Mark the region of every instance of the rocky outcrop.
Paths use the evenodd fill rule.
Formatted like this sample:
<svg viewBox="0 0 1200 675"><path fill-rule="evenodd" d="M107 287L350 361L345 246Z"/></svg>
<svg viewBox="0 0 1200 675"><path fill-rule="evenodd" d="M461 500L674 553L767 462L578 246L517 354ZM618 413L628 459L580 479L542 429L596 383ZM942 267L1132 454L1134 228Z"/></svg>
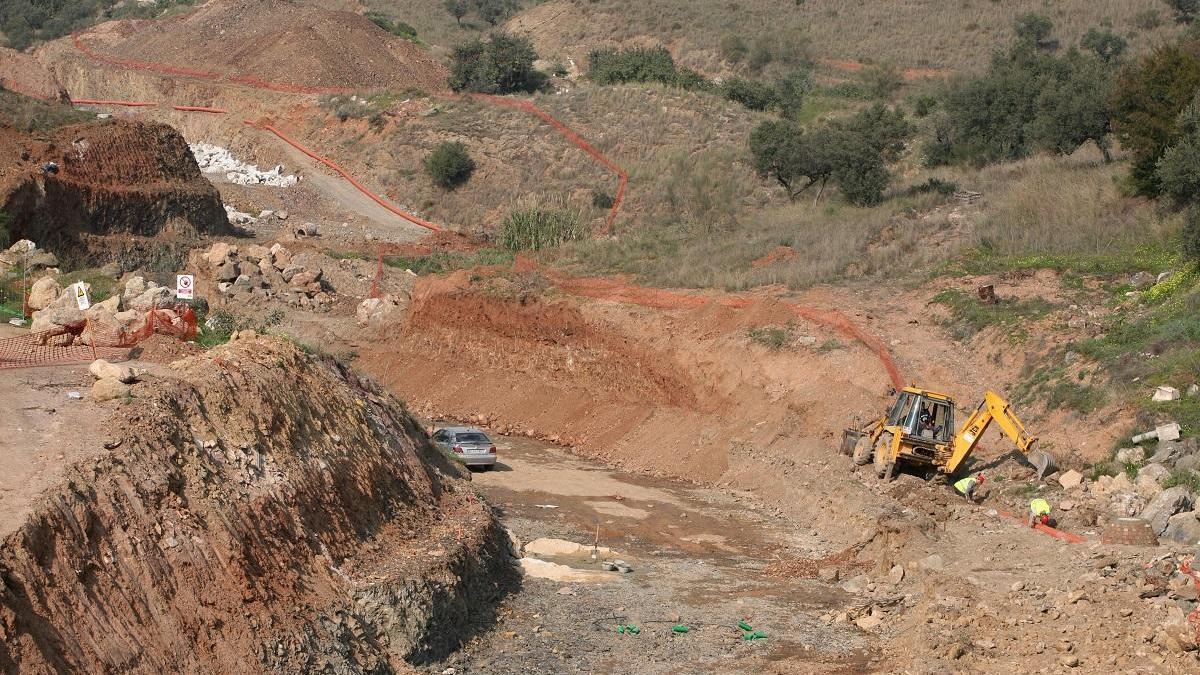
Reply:
<svg viewBox="0 0 1200 675"><path fill-rule="evenodd" d="M282 341L250 336L171 366L169 377L135 383L121 400L109 402L114 417L94 433L96 449L89 460L68 469L61 485L41 495L40 505L18 530L5 533L0 555L0 672L270 672L383 673L447 653L481 621L514 577L507 538L488 508L467 488L457 469L436 452L399 402L330 360L319 360Z"/></svg>
<svg viewBox="0 0 1200 675"><path fill-rule="evenodd" d="M161 124L120 121L69 126L53 131L49 139L35 139L6 129L0 147L0 206L11 218L11 235L36 240L70 266L107 262L116 256L126 269L138 267L154 251L153 240L161 236L176 241L195 241L200 235L229 233L230 229L217 189L202 175L182 136L174 128Z"/></svg>

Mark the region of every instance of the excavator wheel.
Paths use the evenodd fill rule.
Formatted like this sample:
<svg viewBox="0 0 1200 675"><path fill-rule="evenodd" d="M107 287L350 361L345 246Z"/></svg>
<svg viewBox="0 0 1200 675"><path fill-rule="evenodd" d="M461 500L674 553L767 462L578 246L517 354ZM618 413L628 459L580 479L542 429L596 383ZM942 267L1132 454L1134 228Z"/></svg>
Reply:
<svg viewBox="0 0 1200 675"><path fill-rule="evenodd" d="M853 448L852 457L853 461L856 466L862 466L872 461L873 449L870 436L864 434L856 442Z"/></svg>
<svg viewBox="0 0 1200 675"><path fill-rule="evenodd" d="M887 464L883 477L883 482L891 482L894 478L896 468L896 464L893 462Z"/></svg>
<svg viewBox="0 0 1200 675"><path fill-rule="evenodd" d="M889 432L884 432L879 438L875 445L874 460L874 467L878 477L883 478L890 464L888 456L892 443L893 435Z"/></svg>

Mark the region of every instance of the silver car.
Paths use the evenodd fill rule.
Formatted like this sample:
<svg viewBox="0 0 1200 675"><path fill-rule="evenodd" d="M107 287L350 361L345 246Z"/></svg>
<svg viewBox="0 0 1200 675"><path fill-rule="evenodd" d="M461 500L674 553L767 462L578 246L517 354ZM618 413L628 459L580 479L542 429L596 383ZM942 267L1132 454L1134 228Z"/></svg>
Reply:
<svg viewBox="0 0 1200 675"><path fill-rule="evenodd" d="M470 427L446 427L435 432L432 437L433 442L442 449L451 454L458 460L469 467L479 467L485 470L492 468L497 463L497 455L496 446L481 429Z"/></svg>

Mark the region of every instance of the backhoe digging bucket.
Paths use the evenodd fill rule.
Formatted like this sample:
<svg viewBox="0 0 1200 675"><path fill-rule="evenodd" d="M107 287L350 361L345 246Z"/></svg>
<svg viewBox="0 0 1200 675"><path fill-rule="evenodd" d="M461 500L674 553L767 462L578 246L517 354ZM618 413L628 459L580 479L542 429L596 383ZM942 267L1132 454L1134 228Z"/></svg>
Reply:
<svg viewBox="0 0 1200 675"><path fill-rule="evenodd" d="M861 430L847 428L844 430L840 448L841 455L851 456L857 442L864 434Z"/></svg>
<svg viewBox="0 0 1200 675"><path fill-rule="evenodd" d="M1027 455L1027 459L1037 470L1037 480L1041 481L1048 473L1052 473L1056 467L1053 456L1046 451L1038 450L1034 450Z"/></svg>

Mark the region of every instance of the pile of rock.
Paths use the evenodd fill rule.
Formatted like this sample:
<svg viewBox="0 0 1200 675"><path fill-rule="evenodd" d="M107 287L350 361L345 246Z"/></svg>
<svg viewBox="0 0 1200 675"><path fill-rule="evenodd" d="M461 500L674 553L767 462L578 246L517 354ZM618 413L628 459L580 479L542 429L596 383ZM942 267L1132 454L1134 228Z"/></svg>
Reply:
<svg viewBox="0 0 1200 675"><path fill-rule="evenodd" d="M1068 471L1059 476L1059 483L1066 490L1068 498L1060 502L1061 510L1088 505L1111 520L1136 518L1148 523L1153 534L1161 539L1189 545L1200 543L1200 510L1196 510L1197 496L1189 485L1200 478L1200 438L1180 439L1177 433L1171 433L1178 425L1165 425L1158 428L1165 440L1160 440L1149 450L1136 446L1119 449L1113 460L1119 469L1129 467L1113 476L1099 476L1093 483L1075 471Z"/></svg>
<svg viewBox="0 0 1200 675"><path fill-rule="evenodd" d="M326 281L318 256L307 254L295 255L281 244L275 244L269 248L255 244L239 247L218 241L206 251L200 251L192 257L195 264L207 266L220 294L239 301L247 302L259 299L279 300L291 305L322 311L330 310L335 300L333 290Z"/></svg>
<svg viewBox="0 0 1200 675"><path fill-rule="evenodd" d="M114 364L102 359L93 362L89 367L89 371L96 379L91 391L92 398L97 401L104 401L128 397L131 393L131 385L138 381L145 372L127 365Z"/></svg>
<svg viewBox="0 0 1200 675"><path fill-rule="evenodd" d="M128 336L143 327L151 310L160 310L157 321L175 323L180 319L171 308L177 301L174 291L138 276L129 279L122 292L99 302L95 302L86 310L80 310L72 285L62 286L56 276L48 275L35 281L31 287L27 303L33 311L30 330L35 333L44 332L43 342L53 341L57 344L69 344L78 338L81 343L99 346L117 346ZM85 289L92 298L91 284L83 283ZM83 331L88 324L92 324L93 330Z"/></svg>
<svg viewBox="0 0 1200 675"><path fill-rule="evenodd" d="M15 243L6 250L0 252L0 273L13 269L19 269L23 267L27 270L33 270L57 267L59 263L55 255L51 252L39 249L33 241L22 239Z"/></svg>
<svg viewBox="0 0 1200 675"><path fill-rule="evenodd" d="M189 146L202 172L209 173L223 173L229 182L241 185L263 185L275 187L292 187L300 180L296 175L284 175L282 164L265 171L254 165L243 162L235 158L230 151L222 147L205 143L196 143Z"/></svg>

